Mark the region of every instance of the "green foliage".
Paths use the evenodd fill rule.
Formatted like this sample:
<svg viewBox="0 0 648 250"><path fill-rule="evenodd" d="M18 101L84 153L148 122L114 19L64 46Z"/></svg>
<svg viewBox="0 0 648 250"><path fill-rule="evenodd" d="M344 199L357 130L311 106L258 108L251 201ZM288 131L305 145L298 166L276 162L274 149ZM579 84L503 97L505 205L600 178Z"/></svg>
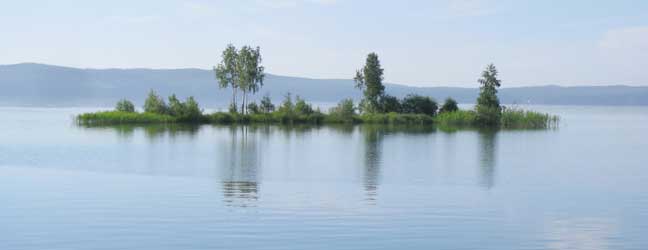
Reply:
<svg viewBox="0 0 648 250"><path fill-rule="evenodd" d="M172 94L172 95L168 97L168 102L169 114L173 116L181 116L183 113L185 109L184 104L178 100L175 94Z"/></svg>
<svg viewBox="0 0 648 250"><path fill-rule="evenodd" d="M150 91L144 105L144 112L158 114L169 114L169 109L164 101L154 90L150 90Z"/></svg>
<svg viewBox="0 0 648 250"><path fill-rule="evenodd" d="M351 123L355 122L356 109L352 99L344 99L334 107L330 109L329 114L329 121L334 122L347 123Z"/></svg>
<svg viewBox="0 0 648 250"><path fill-rule="evenodd" d="M390 95L383 95L380 99L380 103L381 111L385 113L395 112L396 113L401 113L402 111L402 105L398 98Z"/></svg>
<svg viewBox="0 0 648 250"><path fill-rule="evenodd" d="M470 127L475 125L476 119L476 112L472 111L464 110L459 110L452 112L442 112L438 114L435 118L435 123L442 127Z"/></svg>
<svg viewBox="0 0 648 250"><path fill-rule="evenodd" d="M287 114L291 114L294 113L294 104L290 93L288 93L284 96L284 100L282 103L279 107L277 111L281 113Z"/></svg>
<svg viewBox="0 0 648 250"><path fill-rule="evenodd" d="M542 113L513 108L514 109L510 109L504 108L501 115L501 121L500 123L502 128L521 129L542 129L549 128L557 126L559 119L557 116L553 116L545 113Z"/></svg>
<svg viewBox="0 0 648 250"><path fill-rule="evenodd" d="M402 102L402 112L410 114L423 114L431 116L437 115L436 114L438 107L436 102L431 98L413 94L410 94L405 97Z"/></svg>
<svg viewBox="0 0 648 250"><path fill-rule="evenodd" d="M379 101L381 96L383 96L385 87L382 82L383 80L383 73L384 71L381 67L380 62L376 53L370 53L367 57L364 67L356 72L354 79L357 88L363 90L364 97L362 104L362 112L367 112L371 113L380 111L380 105Z"/></svg>
<svg viewBox="0 0 648 250"><path fill-rule="evenodd" d="M433 124L433 117L423 114L400 114L391 112L393 113L380 114L378 113L367 113L363 114L359 117L362 123L379 124L401 124L416 125Z"/></svg>
<svg viewBox="0 0 648 250"><path fill-rule="evenodd" d="M309 115L314 113L315 112L310 104L306 103L306 101L298 96L297 95L294 109L295 113L298 115Z"/></svg>
<svg viewBox="0 0 648 250"><path fill-rule="evenodd" d="M124 112L135 112L135 108L134 104L130 101L125 99L121 99L123 100L118 101L115 108L115 111Z"/></svg>
<svg viewBox="0 0 648 250"><path fill-rule="evenodd" d="M174 117L168 115L152 113L139 113L133 112L111 111L107 111L105 112L87 113L77 116L76 119L77 123L85 125L101 125L124 124L153 124L172 123L178 120Z"/></svg>
<svg viewBox="0 0 648 250"><path fill-rule="evenodd" d="M453 99L451 98L447 98L442 106L439 111L441 113L454 112L459 110L457 102Z"/></svg>
<svg viewBox="0 0 648 250"><path fill-rule="evenodd" d="M228 44L227 48L222 52L222 56L221 63L216 67L214 67L215 74L219 84L219 88L232 88L232 97L231 106L236 107L236 94L239 87L239 80L237 67L238 55L238 51L232 44Z"/></svg>
<svg viewBox="0 0 648 250"><path fill-rule="evenodd" d="M260 111L264 113L269 113L274 111L275 109L274 103L273 105L270 98L268 95L265 95L262 99L260 103Z"/></svg>
<svg viewBox="0 0 648 250"><path fill-rule="evenodd" d="M255 102L252 102L247 105L247 112L250 114L257 114L261 113L261 109L259 107Z"/></svg>
<svg viewBox="0 0 648 250"><path fill-rule="evenodd" d="M198 104L193 97L190 97L184 102L179 101L175 95L175 93L168 98L169 102L169 115L176 117L181 121L197 121L202 119L202 111Z"/></svg>
<svg viewBox="0 0 648 250"><path fill-rule="evenodd" d="M249 46L244 46L238 51L233 45L229 44L222 54L222 59L218 66L214 67L215 74L221 88L226 88L231 87L233 92L232 95L232 106L236 107L237 103L237 90L241 90L242 96L241 113L245 113L247 97L247 93L256 93L262 87L265 75L264 68L261 64L262 60L259 47L253 48Z"/></svg>
<svg viewBox="0 0 648 250"><path fill-rule="evenodd" d="M476 110L477 114L477 121L480 125L487 126L496 126L499 124L501 116L501 109L498 97L497 96L497 88L501 86L501 81L497 78L498 72L493 64L489 64L483 72L481 77L478 81L480 84L480 94L477 100Z"/></svg>

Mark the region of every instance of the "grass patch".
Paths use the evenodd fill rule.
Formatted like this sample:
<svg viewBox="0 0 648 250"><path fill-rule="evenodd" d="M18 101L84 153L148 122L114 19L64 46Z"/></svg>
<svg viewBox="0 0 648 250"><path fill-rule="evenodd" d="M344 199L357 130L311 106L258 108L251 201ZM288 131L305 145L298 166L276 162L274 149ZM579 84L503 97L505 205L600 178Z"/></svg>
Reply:
<svg viewBox="0 0 648 250"><path fill-rule="evenodd" d="M178 118L169 115L165 115L150 113L142 113L118 111L100 111L102 112L89 113L85 113L77 116L76 119L77 123L85 125L103 125L136 124L161 124L178 122Z"/></svg>

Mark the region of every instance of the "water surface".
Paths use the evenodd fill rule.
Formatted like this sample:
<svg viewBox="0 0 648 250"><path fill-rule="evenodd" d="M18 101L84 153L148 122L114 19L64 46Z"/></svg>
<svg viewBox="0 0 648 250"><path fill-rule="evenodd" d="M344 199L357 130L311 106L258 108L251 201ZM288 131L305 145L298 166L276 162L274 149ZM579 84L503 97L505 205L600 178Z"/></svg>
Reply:
<svg viewBox="0 0 648 250"><path fill-rule="evenodd" d="M562 119L560 128L549 130L480 131L474 130L443 131L433 128L369 126L155 126L77 127L71 116L89 109L21 108L0 108L0 249L400 249L648 249L648 197L647 193L648 163L648 107L577 107L541 106L532 108L559 114Z"/></svg>

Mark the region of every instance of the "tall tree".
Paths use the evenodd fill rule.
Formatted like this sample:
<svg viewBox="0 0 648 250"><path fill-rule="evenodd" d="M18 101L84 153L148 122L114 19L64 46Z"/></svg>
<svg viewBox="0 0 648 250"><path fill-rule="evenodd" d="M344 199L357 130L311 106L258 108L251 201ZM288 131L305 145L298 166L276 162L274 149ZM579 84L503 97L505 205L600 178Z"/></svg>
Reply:
<svg viewBox="0 0 648 250"><path fill-rule="evenodd" d="M237 67L239 87L243 93L241 109L244 114L245 110L245 107L247 99L247 94L250 93L254 94L262 87L265 75L264 72L264 68L261 64L262 60L259 47L253 48L249 46L243 46L238 53L238 59L236 65Z"/></svg>
<svg viewBox="0 0 648 250"><path fill-rule="evenodd" d="M498 72L496 68L493 64L489 64L482 73L481 77L478 81L480 84L480 93L477 99L476 112L477 110L477 118L479 122L485 125L495 125L499 124L501 113L500 103L497 94L497 90L501 85L501 80L498 79Z"/></svg>
<svg viewBox="0 0 648 250"><path fill-rule="evenodd" d="M232 44L228 44L227 48L222 52L222 57L221 61L217 67L214 67L217 81L218 80L220 88L225 88L232 87L232 96L231 107L234 107L233 110L236 110L236 104L237 90L239 87L239 79L237 67L238 57L238 51Z"/></svg>
<svg viewBox="0 0 648 250"><path fill-rule="evenodd" d="M375 112L379 110L379 100L384 94L383 75L383 70L381 67L380 62L376 53L370 53L367 57L364 67L356 72L354 79L357 88L363 90L364 97L362 106L365 111L371 112Z"/></svg>

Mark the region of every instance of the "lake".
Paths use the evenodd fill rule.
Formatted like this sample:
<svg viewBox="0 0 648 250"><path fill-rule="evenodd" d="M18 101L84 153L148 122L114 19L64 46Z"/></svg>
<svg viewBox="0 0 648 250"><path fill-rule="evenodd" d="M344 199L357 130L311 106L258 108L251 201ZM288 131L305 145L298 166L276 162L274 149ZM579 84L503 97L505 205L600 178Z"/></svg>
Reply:
<svg viewBox="0 0 648 250"><path fill-rule="evenodd" d="M562 116L558 129L486 131L466 130L446 131L433 128L369 126L212 126L78 127L73 122L72 115L97 109L65 108L0 108L0 249L15 250L40 249L356 249L648 249L648 107L612 107L536 106L530 108Z"/></svg>

